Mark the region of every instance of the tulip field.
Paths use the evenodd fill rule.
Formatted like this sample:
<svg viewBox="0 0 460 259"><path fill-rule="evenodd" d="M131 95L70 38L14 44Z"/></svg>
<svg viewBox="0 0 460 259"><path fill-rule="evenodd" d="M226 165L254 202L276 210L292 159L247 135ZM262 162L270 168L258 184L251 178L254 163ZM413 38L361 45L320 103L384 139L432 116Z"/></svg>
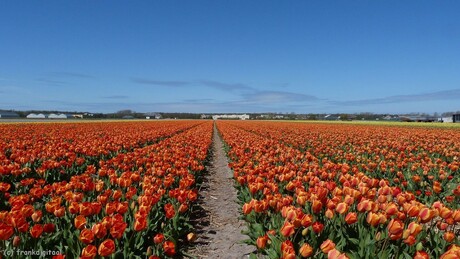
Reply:
<svg viewBox="0 0 460 259"><path fill-rule="evenodd" d="M249 224L250 243L255 244L261 253L273 258L460 258L460 177L459 173L460 157L460 130L431 128L341 124L257 122L248 122L218 121L219 129L227 146L230 165L233 170L245 219Z"/></svg>
<svg viewBox="0 0 460 259"><path fill-rule="evenodd" d="M413 127L395 124L387 125L245 121L174 120L170 121L142 121L66 123L22 123L0 124L0 252L0 258L26 258L10 251L45 250L59 251L52 258L170 258L187 256L186 248L195 245L196 232L192 223L203 177L210 158L213 132L217 130L223 142L238 192L241 216L247 223L247 243L254 246L252 257L291 258L460 258L460 128Z"/></svg>
<svg viewBox="0 0 460 259"><path fill-rule="evenodd" d="M204 168L203 164L211 142L212 122L194 121L167 122L139 122L72 123L48 124L0 124L0 176L0 248L3 252L0 256L23 258L13 251L48 250L60 251L60 255L53 255L53 258L145 258L149 256L174 257L177 253L176 244L190 233L192 227L188 222L189 208L197 198L196 177Z"/></svg>

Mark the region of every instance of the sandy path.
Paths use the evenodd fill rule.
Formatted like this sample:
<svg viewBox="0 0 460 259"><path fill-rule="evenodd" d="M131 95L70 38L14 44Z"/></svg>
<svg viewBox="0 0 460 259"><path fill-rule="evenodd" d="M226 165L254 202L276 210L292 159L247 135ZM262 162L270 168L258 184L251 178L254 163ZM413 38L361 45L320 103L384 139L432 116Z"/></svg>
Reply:
<svg viewBox="0 0 460 259"><path fill-rule="evenodd" d="M188 253L194 257L199 258L247 258L250 253L256 251L255 247L241 243L241 241L249 238L240 232L246 227L244 221L238 219L239 216L236 190L233 186L234 182L232 177L232 173L228 165L228 161L224 151L222 141L214 126L212 153L212 160L210 164L207 168L208 173L205 177L200 193L200 198L201 214L195 219L196 231L199 237Z"/></svg>

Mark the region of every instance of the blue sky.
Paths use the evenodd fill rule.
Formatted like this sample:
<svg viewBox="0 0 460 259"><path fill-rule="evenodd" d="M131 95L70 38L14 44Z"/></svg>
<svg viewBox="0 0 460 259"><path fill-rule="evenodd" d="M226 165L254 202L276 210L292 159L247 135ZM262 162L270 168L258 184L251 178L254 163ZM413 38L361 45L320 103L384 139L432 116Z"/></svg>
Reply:
<svg viewBox="0 0 460 259"><path fill-rule="evenodd" d="M379 113L440 112L460 110L460 1L198 1L20 1L6 0L0 2L0 109L51 109L99 112L114 112L123 108L143 112L154 111L187 112L294 112L298 113L369 112Z"/></svg>

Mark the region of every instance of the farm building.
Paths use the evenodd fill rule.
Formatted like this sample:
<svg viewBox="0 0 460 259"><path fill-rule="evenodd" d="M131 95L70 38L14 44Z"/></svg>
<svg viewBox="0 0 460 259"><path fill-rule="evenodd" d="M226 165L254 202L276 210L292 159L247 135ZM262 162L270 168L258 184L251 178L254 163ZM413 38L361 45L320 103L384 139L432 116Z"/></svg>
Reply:
<svg viewBox="0 0 460 259"><path fill-rule="evenodd" d="M0 111L0 118L19 118L19 115L17 113L8 111Z"/></svg>
<svg viewBox="0 0 460 259"><path fill-rule="evenodd" d="M27 114L26 118L31 119L45 119L46 117L45 115L40 113L41 114L36 114L32 113L28 115Z"/></svg>
<svg viewBox="0 0 460 259"><path fill-rule="evenodd" d="M214 115L212 116L213 120L222 119L236 119L245 120L249 119L249 115L245 114L240 115L236 114L230 114L232 115L225 114L223 115Z"/></svg>
<svg viewBox="0 0 460 259"><path fill-rule="evenodd" d="M441 122L446 123L452 123L453 121L453 116L449 116L451 117L442 117L438 120Z"/></svg>
<svg viewBox="0 0 460 259"><path fill-rule="evenodd" d="M456 123L460 122L460 114L453 114L452 116L452 120L455 124Z"/></svg>
<svg viewBox="0 0 460 259"><path fill-rule="evenodd" d="M67 119L68 117L67 115L63 114L52 114L54 113L50 114L47 117L50 119Z"/></svg>

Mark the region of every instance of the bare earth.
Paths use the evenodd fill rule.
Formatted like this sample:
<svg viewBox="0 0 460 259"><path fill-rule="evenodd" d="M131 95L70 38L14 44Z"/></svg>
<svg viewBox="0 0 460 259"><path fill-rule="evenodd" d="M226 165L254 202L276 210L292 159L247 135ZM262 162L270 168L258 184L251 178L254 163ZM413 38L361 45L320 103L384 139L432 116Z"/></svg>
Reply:
<svg viewBox="0 0 460 259"><path fill-rule="evenodd" d="M236 259L247 258L250 253L256 251L255 247L241 242L249 237L240 233L245 227L244 221L238 219L239 215L237 200L237 192L233 186L234 184L232 173L228 165L228 161L224 151L222 140L214 127L212 153L212 160L210 164L207 168L209 174L206 176L200 191L200 202L201 210L194 223L196 227L197 239L188 252L189 255L196 258L223 258Z"/></svg>

